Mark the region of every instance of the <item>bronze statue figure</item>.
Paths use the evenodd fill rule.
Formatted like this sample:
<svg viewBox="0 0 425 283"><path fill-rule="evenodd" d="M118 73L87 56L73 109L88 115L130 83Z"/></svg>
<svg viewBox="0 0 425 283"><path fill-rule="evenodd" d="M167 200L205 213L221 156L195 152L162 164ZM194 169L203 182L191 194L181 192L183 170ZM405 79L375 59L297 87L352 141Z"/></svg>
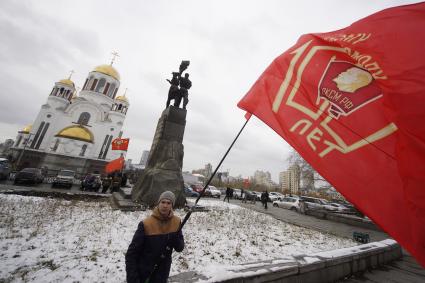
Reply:
<svg viewBox="0 0 425 283"><path fill-rule="evenodd" d="M185 73L184 77L182 77L182 73L186 70L190 63L190 61L182 61L179 68L179 72L172 72L173 77L172 77L171 81L167 79L170 84L166 106L167 109L170 104L171 100L174 100L174 106L178 108L180 105L182 98L183 100L183 109L185 109L189 101L188 98L188 90L192 87L192 83L189 79L189 74Z"/></svg>
<svg viewBox="0 0 425 283"><path fill-rule="evenodd" d="M168 108L170 104L171 99L172 101L173 99L176 104L176 99L179 95L179 78L180 74L176 72L173 72L172 74L173 76L171 80L171 82L168 78L167 80L170 84L169 92L168 93L168 97L166 105L166 108Z"/></svg>
<svg viewBox="0 0 425 283"><path fill-rule="evenodd" d="M183 109L186 109L186 105L188 104L188 90L192 85L191 81L189 79L189 75L187 72L184 77L183 79L180 75L180 81L179 79L180 85L180 90L179 95L180 93L179 99L177 105L179 105L182 98L183 98Z"/></svg>

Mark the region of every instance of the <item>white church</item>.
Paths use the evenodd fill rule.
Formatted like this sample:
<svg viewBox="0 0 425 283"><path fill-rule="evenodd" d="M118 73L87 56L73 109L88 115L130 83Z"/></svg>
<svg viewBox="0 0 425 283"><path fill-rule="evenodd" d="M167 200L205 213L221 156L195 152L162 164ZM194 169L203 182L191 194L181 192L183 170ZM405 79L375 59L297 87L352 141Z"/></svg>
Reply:
<svg viewBox="0 0 425 283"><path fill-rule="evenodd" d="M89 73L82 89L78 94L74 82L69 78L56 82L47 99L46 103L42 105L40 110L34 122L19 131L13 149L15 162L19 162L18 169L29 167L46 167L50 170L70 169L82 174L96 171L102 173L107 162L120 157L123 152L111 150L111 142L122 135L122 128L129 106L129 102L125 95L117 96L120 85L120 75L110 62L110 65L101 65L95 68Z"/></svg>

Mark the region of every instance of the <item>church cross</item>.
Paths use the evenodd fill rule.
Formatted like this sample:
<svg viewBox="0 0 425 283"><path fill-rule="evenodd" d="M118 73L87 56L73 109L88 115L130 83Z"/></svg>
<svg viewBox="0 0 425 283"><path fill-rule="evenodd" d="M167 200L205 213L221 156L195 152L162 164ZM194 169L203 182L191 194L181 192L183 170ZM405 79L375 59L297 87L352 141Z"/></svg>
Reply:
<svg viewBox="0 0 425 283"><path fill-rule="evenodd" d="M73 70L71 70L69 75L68 79L71 79L71 76L74 75L72 74L76 72Z"/></svg>
<svg viewBox="0 0 425 283"><path fill-rule="evenodd" d="M119 56L118 52L114 51L110 54L112 54L112 59L110 64L111 66L114 62L117 56L118 58Z"/></svg>

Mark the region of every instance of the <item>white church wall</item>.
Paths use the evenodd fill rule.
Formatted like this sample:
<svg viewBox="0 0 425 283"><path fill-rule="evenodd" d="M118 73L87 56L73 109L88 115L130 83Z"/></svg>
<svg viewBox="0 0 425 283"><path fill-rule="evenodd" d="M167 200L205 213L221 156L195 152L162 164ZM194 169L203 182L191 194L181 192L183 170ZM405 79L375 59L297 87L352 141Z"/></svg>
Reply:
<svg viewBox="0 0 425 283"><path fill-rule="evenodd" d="M53 96L49 96L47 100L47 104L49 108L50 107L54 109L59 108L66 108L70 103L69 101L64 98Z"/></svg>
<svg viewBox="0 0 425 283"><path fill-rule="evenodd" d="M84 157L87 157L87 153L91 151L92 144L87 142L72 139L62 138L58 138L59 140L59 144L55 153L73 156L80 156L83 146L86 144L87 148L85 152Z"/></svg>
<svg viewBox="0 0 425 283"><path fill-rule="evenodd" d="M76 101L76 102L70 105L65 111L73 120L73 122L77 123L80 116L82 112L88 112L90 115L90 119L88 124L91 125L98 124L104 121L105 117L105 115L103 109L98 105L92 102L88 101Z"/></svg>
<svg viewBox="0 0 425 283"><path fill-rule="evenodd" d="M85 99L92 102L99 104L105 104L109 106L108 108L112 107L113 101L113 99L106 96L106 95L92 91L86 90L84 90L80 92L80 96ZM106 109L104 110L109 110L107 109Z"/></svg>
<svg viewBox="0 0 425 283"><path fill-rule="evenodd" d="M99 104L106 104L112 107L113 101L113 94L115 91L115 89L119 89L120 85L119 81L112 77L98 72L90 72L88 76L88 80L89 80L88 84L85 89L80 92L80 96ZM94 79L100 80L103 79L105 80L105 84L97 90L97 86L91 91L91 86ZM108 82L110 86L114 85L114 90L110 93L111 87L109 89L107 94L110 94L110 96L103 94L103 92Z"/></svg>

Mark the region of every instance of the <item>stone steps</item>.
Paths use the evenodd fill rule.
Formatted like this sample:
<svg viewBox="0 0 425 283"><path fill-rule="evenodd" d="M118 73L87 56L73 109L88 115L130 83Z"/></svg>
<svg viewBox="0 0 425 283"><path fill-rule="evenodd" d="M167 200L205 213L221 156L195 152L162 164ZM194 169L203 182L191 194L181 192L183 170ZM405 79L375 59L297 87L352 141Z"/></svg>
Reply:
<svg viewBox="0 0 425 283"><path fill-rule="evenodd" d="M118 209L122 211L138 211L142 210L141 206L138 204L133 202L131 198L131 188L120 188L118 192L114 192L111 197L111 205L113 209Z"/></svg>

